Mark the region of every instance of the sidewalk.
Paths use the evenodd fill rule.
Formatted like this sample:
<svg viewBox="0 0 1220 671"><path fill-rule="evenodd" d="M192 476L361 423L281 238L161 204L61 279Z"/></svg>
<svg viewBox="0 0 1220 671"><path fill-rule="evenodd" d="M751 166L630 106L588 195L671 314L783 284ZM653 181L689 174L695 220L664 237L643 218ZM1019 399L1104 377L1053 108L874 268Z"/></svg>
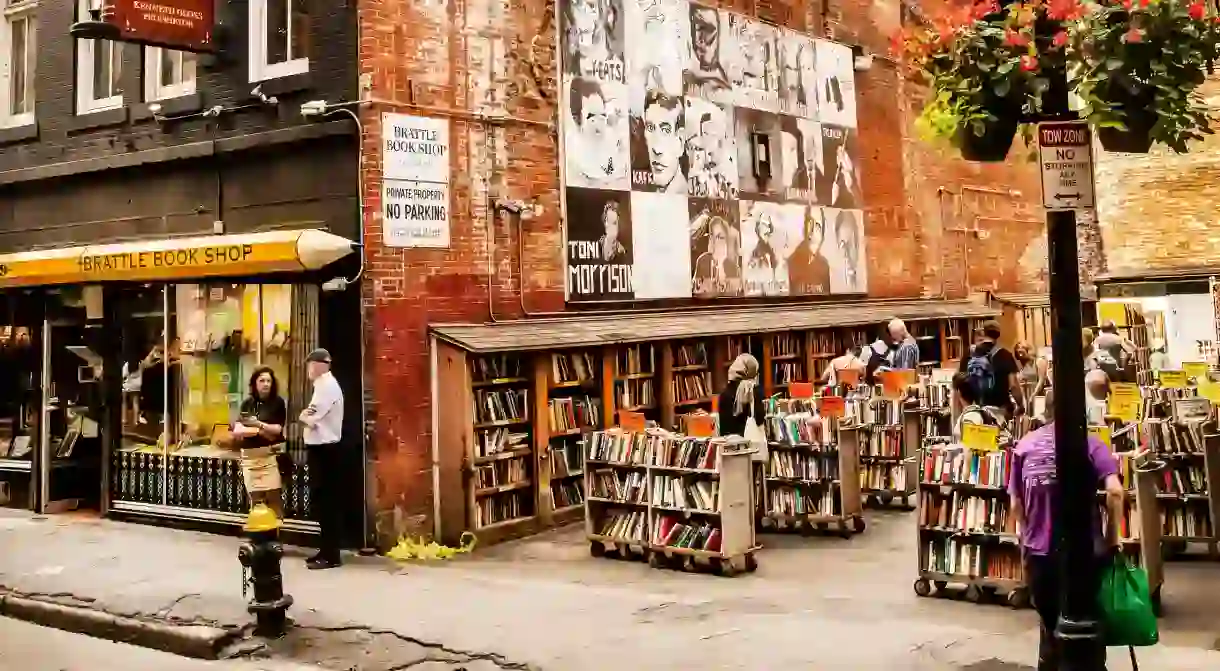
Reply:
<svg viewBox="0 0 1220 671"><path fill-rule="evenodd" d="M909 520L903 516L871 518L869 532L853 541L768 537L757 574L729 579L649 569L646 565L590 558L578 532L570 531L477 552L474 557L445 563L399 566L377 558L355 559L339 570L310 572L296 556L285 561L285 586L297 604L289 611L300 627L271 653L342 670L423 669L586 671L633 669L783 669L921 671L1015 671L1031 668L1035 649L1032 612L914 597L910 587L915 556L907 554ZM0 588L12 595L64 603L135 619L236 630L249 621L241 595L238 539L130 524L0 512ZM1167 644L1141 652L1142 667L1159 671L1220 669L1220 653L1187 646L1212 644L1207 631L1165 636ZM1110 671L1129 669L1124 653Z"/></svg>

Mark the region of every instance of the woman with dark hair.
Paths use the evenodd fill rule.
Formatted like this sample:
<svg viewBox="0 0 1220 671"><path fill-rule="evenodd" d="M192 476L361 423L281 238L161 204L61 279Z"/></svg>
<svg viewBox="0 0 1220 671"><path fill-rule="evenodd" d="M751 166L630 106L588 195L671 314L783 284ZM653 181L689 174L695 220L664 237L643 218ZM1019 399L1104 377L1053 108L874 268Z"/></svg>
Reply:
<svg viewBox="0 0 1220 671"><path fill-rule="evenodd" d="M264 366L256 369L249 379L249 395L240 406L240 419L232 426L237 446L241 449L243 468L251 506L262 503L270 507L281 519L283 515L280 475L276 456L270 448L284 442L284 427L287 421L286 403L279 395L278 382L272 369Z"/></svg>

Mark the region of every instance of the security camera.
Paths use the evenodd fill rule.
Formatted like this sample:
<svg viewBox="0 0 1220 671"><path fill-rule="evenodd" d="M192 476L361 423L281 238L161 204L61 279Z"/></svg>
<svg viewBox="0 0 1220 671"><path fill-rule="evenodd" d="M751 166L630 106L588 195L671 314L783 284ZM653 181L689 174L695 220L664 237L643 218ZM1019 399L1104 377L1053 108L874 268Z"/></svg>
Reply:
<svg viewBox="0 0 1220 671"><path fill-rule="evenodd" d="M160 114L163 108L159 103L153 103L147 106L149 111L155 116Z"/></svg>
<svg viewBox="0 0 1220 671"><path fill-rule="evenodd" d="M349 283L347 279L342 277L336 277L323 283L321 286L322 291L330 293L331 292L339 292L345 290Z"/></svg>
<svg viewBox="0 0 1220 671"><path fill-rule="evenodd" d="M262 91L261 84L255 87L251 92L251 96L258 99L263 103L269 105L274 105L278 104L278 99L274 96L269 96Z"/></svg>
<svg viewBox="0 0 1220 671"><path fill-rule="evenodd" d="M499 211L515 215L520 215L528 206L523 202L518 200L504 199L497 199L494 205L495 209Z"/></svg>
<svg viewBox="0 0 1220 671"><path fill-rule="evenodd" d="M865 72L871 70L873 66L874 58L873 54L866 54L864 55L859 55L854 57L853 62L853 69L858 72Z"/></svg>
<svg viewBox="0 0 1220 671"><path fill-rule="evenodd" d="M325 100L313 100L301 104L300 109L301 116L307 118L317 116L323 114L327 111L328 105Z"/></svg>

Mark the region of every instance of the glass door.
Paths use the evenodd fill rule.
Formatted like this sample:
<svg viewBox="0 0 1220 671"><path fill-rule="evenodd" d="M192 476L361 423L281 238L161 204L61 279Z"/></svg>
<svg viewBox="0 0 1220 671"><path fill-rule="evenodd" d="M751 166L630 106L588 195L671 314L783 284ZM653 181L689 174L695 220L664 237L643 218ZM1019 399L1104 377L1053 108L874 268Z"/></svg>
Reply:
<svg viewBox="0 0 1220 671"><path fill-rule="evenodd" d="M90 327L83 320L43 321L42 412L39 435L40 465L39 510L45 514L100 506L101 462L100 411L102 407L101 356L97 353L95 342L100 326Z"/></svg>

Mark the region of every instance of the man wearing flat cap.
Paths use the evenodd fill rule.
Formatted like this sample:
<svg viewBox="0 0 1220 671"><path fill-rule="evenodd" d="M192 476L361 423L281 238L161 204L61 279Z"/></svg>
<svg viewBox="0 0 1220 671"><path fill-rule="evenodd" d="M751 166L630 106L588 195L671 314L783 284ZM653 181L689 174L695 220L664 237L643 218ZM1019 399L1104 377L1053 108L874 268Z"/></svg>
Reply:
<svg viewBox="0 0 1220 671"><path fill-rule="evenodd" d="M300 413L299 420L304 426L304 441L308 450L309 477L313 510L318 511L317 517L320 529L318 553L306 562L309 569L326 569L341 565L340 548L341 509L339 503L340 472L342 465L340 446L344 413L344 400L341 388L331 371L331 355L326 349L317 348L306 357L307 375L313 385L313 392L309 405Z"/></svg>

